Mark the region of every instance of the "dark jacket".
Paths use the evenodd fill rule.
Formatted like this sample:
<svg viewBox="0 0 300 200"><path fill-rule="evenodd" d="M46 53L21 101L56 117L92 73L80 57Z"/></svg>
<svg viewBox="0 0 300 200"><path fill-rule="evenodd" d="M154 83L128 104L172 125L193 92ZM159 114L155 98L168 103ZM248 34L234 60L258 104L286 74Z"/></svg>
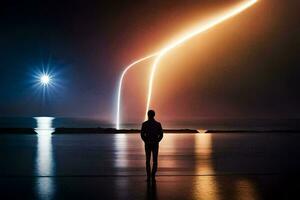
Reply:
<svg viewBox="0 0 300 200"><path fill-rule="evenodd" d="M142 140L146 143L159 143L163 137L163 131L162 127L160 123L153 119L146 121L142 124L141 135Z"/></svg>

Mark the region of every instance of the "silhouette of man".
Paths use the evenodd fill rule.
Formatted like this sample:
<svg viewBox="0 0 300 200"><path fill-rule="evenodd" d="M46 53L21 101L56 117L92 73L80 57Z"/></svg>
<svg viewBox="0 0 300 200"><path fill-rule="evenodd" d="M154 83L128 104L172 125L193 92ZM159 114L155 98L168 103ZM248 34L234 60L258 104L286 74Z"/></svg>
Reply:
<svg viewBox="0 0 300 200"><path fill-rule="evenodd" d="M154 119L155 113L152 109L147 112L148 118L148 120L143 123L142 126L141 133L141 137L145 144L146 163L147 181L150 181L150 176L154 182L155 180L155 175L157 171L157 163L158 157L159 143L163 137L163 130L161 124ZM153 163L152 170L152 174L151 171L150 161L151 157L151 152L152 154L152 159Z"/></svg>

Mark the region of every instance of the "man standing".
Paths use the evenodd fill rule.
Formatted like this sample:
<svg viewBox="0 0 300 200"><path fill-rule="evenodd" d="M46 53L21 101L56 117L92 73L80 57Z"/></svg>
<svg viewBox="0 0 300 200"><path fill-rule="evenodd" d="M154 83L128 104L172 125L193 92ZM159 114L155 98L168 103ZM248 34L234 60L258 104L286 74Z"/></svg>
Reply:
<svg viewBox="0 0 300 200"><path fill-rule="evenodd" d="M146 162L147 181L150 181L150 176L154 182L155 180L155 176L157 169L157 163L158 155L159 143L163 137L163 130L161 124L154 119L155 113L153 110L149 110L147 114L148 116L148 120L143 123L142 126L141 133L141 137L145 144ZM151 157L151 152L152 154L153 165L152 168L152 174L151 171L150 161Z"/></svg>

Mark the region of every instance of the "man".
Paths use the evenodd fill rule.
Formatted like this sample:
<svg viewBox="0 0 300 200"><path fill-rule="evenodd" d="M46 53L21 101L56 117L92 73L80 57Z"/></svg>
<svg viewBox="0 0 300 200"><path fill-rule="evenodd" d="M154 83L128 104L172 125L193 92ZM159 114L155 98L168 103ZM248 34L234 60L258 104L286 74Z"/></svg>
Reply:
<svg viewBox="0 0 300 200"><path fill-rule="evenodd" d="M149 110L147 114L148 116L148 120L143 123L142 126L141 133L141 137L145 144L146 163L147 181L150 181L150 176L154 182L155 180L155 176L157 169L157 161L158 155L159 143L163 137L163 130L161 124L154 119L155 113L153 110ZM151 157L151 152L152 154L152 159L153 163L152 170L152 174L151 171L150 161Z"/></svg>

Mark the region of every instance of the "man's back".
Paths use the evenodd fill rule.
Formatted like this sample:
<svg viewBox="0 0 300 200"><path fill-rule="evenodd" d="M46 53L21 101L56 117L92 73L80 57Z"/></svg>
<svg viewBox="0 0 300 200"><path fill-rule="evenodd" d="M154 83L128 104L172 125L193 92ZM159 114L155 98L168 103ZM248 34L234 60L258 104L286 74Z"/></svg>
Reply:
<svg viewBox="0 0 300 200"><path fill-rule="evenodd" d="M150 119L146 121L142 124L141 136L144 142L147 143L159 143L163 136L163 132L162 127L160 123L153 119Z"/></svg>
<svg viewBox="0 0 300 200"><path fill-rule="evenodd" d="M146 163L147 181L151 180L150 179L150 174L152 178L152 181L155 181L155 175L157 170L158 160L159 143L163 137L163 130L161 124L154 119L155 114L154 110L149 110L147 113L148 116L148 120L143 123L142 126L141 133L141 137L145 144ZM153 161L152 173L151 170L150 162L151 158L151 153L153 157L152 161Z"/></svg>

